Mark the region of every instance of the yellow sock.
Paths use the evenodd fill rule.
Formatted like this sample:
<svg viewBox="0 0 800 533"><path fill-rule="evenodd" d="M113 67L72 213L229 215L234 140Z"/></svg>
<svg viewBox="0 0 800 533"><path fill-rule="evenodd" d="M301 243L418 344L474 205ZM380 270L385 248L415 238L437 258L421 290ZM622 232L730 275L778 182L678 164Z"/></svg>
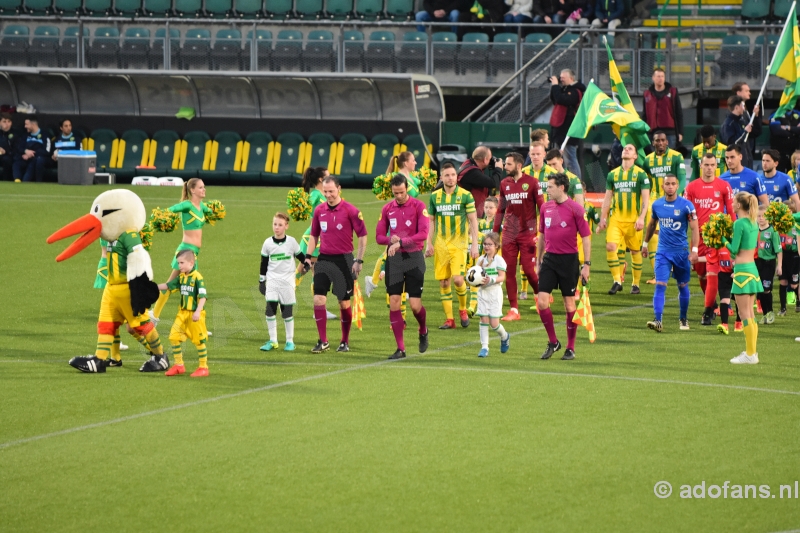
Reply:
<svg viewBox="0 0 800 533"><path fill-rule="evenodd" d="M751 356L757 353L757 347L758 327L755 319L743 319L743 325L746 342L746 351L747 355Z"/></svg>
<svg viewBox="0 0 800 533"><path fill-rule="evenodd" d="M172 353L175 365L182 365L184 364L181 344L172 344Z"/></svg>
<svg viewBox="0 0 800 533"><path fill-rule="evenodd" d="M150 351L151 352L156 355L163 355L163 348L161 344L159 335L157 330L154 327L146 336L146 338Z"/></svg>
<svg viewBox="0 0 800 533"><path fill-rule="evenodd" d="M382 268L384 260L383 255L377 260L372 276L372 280L375 285L378 285L380 281L380 275Z"/></svg>
<svg viewBox="0 0 800 533"><path fill-rule="evenodd" d="M133 338L134 337L146 350L150 350L148 345L145 337L134 330L129 331L129 332Z"/></svg>
<svg viewBox="0 0 800 533"><path fill-rule="evenodd" d="M648 248L650 252L649 255L651 266L655 272L655 262L659 240L658 234L654 234L648 243Z"/></svg>
<svg viewBox="0 0 800 533"><path fill-rule="evenodd" d="M447 289L440 287L440 295L442 306L447 320L453 320L452 297L452 290L448 287Z"/></svg>
<svg viewBox="0 0 800 533"><path fill-rule="evenodd" d="M633 276L632 285L639 286L642 270L642 260L641 251L631 252L632 264L632 272Z"/></svg>
<svg viewBox="0 0 800 533"><path fill-rule="evenodd" d="M461 285L455 285L458 302L459 306L459 310L467 310L467 294L468 292L466 283L462 283Z"/></svg>
<svg viewBox="0 0 800 533"><path fill-rule="evenodd" d="M525 275L523 270L520 267L520 277L521 275L520 282L520 293L527 293L529 284L527 276Z"/></svg>
<svg viewBox="0 0 800 533"><path fill-rule="evenodd" d="M296 272L295 277L295 282L297 288L300 284L301 284L303 275L299 272Z"/></svg>
<svg viewBox="0 0 800 533"><path fill-rule="evenodd" d="M120 347L121 341L120 336L118 333L114 336L114 340L112 345L110 354L112 358L116 361L120 361L121 359Z"/></svg>
<svg viewBox="0 0 800 533"><path fill-rule="evenodd" d="M208 368L207 359L207 346L205 341L201 341L198 345L196 345L198 353L199 361L199 368Z"/></svg>
<svg viewBox="0 0 800 533"><path fill-rule="evenodd" d="M470 297L469 308L474 311L476 310L478 301L477 302L478 296L479 287L475 286L470 286Z"/></svg>
<svg viewBox="0 0 800 533"><path fill-rule="evenodd" d="M96 349L95 356L102 360L106 360L111 354L112 346L115 339L114 335L106 334L99 334Z"/></svg>
<svg viewBox="0 0 800 533"><path fill-rule="evenodd" d="M617 251L607 251L607 261L609 268L611 274L614 281L621 284L620 262L619 264Z"/></svg>
<svg viewBox="0 0 800 533"><path fill-rule="evenodd" d="M160 315L170 296L170 291L166 291L161 293L153 308L153 314L157 319Z"/></svg>
<svg viewBox="0 0 800 533"><path fill-rule="evenodd" d="M401 308L400 308L402 316L404 320L406 319L407 307L407 300L404 292L401 296Z"/></svg>

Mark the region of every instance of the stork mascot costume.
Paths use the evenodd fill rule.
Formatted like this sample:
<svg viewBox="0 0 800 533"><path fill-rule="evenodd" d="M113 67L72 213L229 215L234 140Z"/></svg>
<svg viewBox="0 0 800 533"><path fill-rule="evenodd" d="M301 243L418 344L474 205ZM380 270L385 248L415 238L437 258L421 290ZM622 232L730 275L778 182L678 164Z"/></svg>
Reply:
<svg viewBox="0 0 800 533"><path fill-rule="evenodd" d="M111 354L118 355L119 346L114 340L120 326L126 321L139 335L145 336L152 357L139 369L144 372L157 372L169 369L169 361L162 348L157 330L149 320L147 309L157 300L159 293L157 286L154 282L150 256L143 246L139 233L146 221L146 210L140 198L134 192L124 189L117 189L104 192L95 199L89 213L68 224L51 235L47 240L48 244L76 235L82 235L56 258L57 262L68 259L84 249L100 237L108 241L108 282L103 292L97 327L98 337L96 352L93 356L73 357L68 364L81 371L88 373L105 373Z"/></svg>

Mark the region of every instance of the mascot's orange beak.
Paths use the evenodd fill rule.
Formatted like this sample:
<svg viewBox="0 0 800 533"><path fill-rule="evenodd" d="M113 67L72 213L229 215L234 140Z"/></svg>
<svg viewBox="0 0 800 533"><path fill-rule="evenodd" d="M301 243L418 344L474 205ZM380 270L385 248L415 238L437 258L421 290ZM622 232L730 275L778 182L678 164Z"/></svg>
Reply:
<svg viewBox="0 0 800 533"><path fill-rule="evenodd" d="M47 240L48 244L82 233L82 235L57 257L55 261L60 262L74 256L100 237L102 227L102 223L98 218L91 214L86 214L55 232Z"/></svg>

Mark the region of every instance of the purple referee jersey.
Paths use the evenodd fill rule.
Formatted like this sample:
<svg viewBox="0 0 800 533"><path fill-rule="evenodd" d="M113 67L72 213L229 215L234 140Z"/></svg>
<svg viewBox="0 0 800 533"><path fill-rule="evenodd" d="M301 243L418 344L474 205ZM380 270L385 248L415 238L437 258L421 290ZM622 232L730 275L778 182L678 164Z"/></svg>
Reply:
<svg viewBox="0 0 800 533"><path fill-rule="evenodd" d="M407 201L401 205L394 199L383 207L376 229L376 239L378 244L389 245L391 236L397 235L401 240L401 252L417 252L422 250L427 239L429 228L429 218L424 202L409 196Z"/></svg>
<svg viewBox="0 0 800 533"><path fill-rule="evenodd" d="M585 217L585 212L582 206L571 199L567 199L563 203L559 204L552 200L545 203L542 207L539 222L539 232L545 235L545 252L553 254L578 254L577 237L578 232L584 238L588 237L591 233Z"/></svg>
<svg viewBox="0 0 800 533"><path fill-rule="evenodd" d="M320 253L328 255L335 255L352 253L354 249L353 242L353 232L359 237L367 236L367 231L362 214L355 206L343 200L333 207L326 202L319 205L314 211L311 226L311 235L319 240L320 234L324 235L320 245Z"/></svg>

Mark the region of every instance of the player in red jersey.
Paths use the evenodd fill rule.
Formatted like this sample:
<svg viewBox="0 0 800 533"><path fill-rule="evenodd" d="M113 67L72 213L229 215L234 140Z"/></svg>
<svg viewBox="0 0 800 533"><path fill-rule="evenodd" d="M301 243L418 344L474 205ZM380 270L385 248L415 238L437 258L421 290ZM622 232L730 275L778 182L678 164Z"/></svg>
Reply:
<svg viewBox="0 0 800 533"><path fill-rule="evenodd" d="M727 212L732 215L734 211L732 205L733 193L728 183L716 177L717 161L715 156L711 153L706 153L701 162L701 178L693 180L687 187L683 195L695 205L700 227L707 222L711 214ZM718 280L719 264L716 249L706 246L701 237L698 256L707 258L705 262L695 262L694 268L699 277L701 287L705 294L705 308L701 322L704 326L713 326L713 316L718 287Z"/></svg>
<svg viewBox="0 0 800 533"><path fill-rule="evenodd" d="M517 283L516 276L516 263L518 254L523 271L533 285L534 292L538 292L538 278L536 272L536 254L537 212L545 202L539 180L522 172L523 157L519 154L511 151L506 157L505 169L508 175L500 184L500 202L498 211L494 221L494 231L499 232L502 226L502 256L507 263L506 278L506 287L511 309L502 320L519 320Z"/></svg>

